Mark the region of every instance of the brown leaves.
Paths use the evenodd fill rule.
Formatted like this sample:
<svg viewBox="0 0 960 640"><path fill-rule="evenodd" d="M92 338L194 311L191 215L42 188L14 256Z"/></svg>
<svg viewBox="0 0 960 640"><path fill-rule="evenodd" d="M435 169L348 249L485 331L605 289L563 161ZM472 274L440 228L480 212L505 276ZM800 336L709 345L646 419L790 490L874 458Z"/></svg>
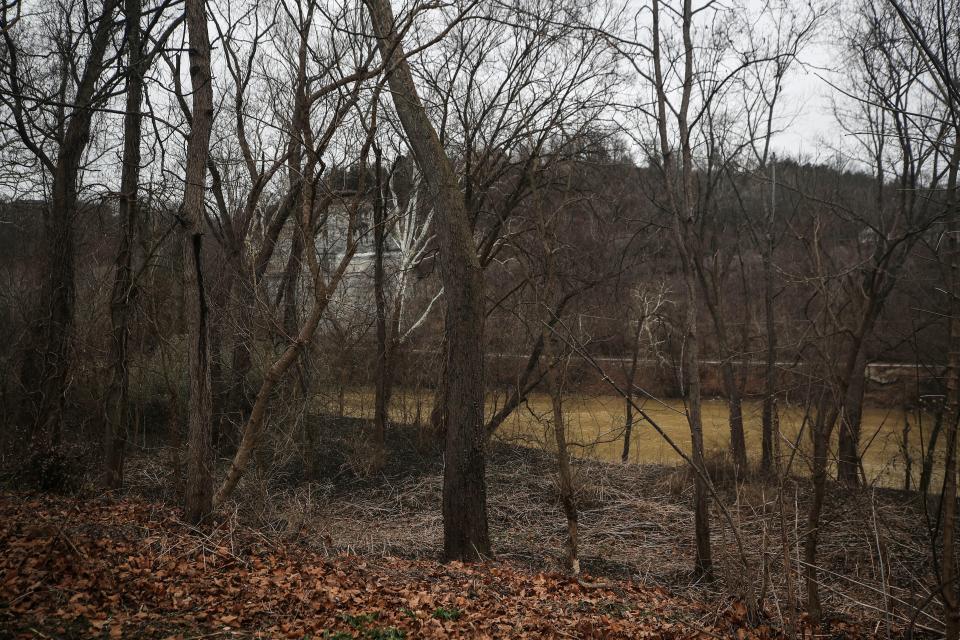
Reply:
<svg viewBox="0 0 960 640"><path fill-rule="evenodd" d="M146 503L98 501L72 505L62 498L4 495L0 495L0 629L33 637L30 628L79 637L194 637L205 633L249 637L274 637L397 638L501 637L680 638L711 637L765 638L776 635L768 628L747 630L738 619L741 605L734 603L721 618L705 624L705 608L626 581L590 590L566 576L528 573L501 563L479 565L321 555L300 547L277 547L257 533L240 529L199 533L179 522L176 512Z"/></svg>

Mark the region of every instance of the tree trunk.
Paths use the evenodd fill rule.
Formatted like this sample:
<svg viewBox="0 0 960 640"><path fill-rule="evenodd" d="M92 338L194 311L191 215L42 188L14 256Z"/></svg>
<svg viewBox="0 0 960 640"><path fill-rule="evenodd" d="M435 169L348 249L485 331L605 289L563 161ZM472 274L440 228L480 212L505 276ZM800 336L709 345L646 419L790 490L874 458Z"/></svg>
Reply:
<svg viewBox="0 0 960 640"><path fill-rule="evenodd" d="M563 372L565 367L556 360L554 342L555 338L549 334L550 328L543 328L545 358L547 362L547 383L551 399L553 430L557 451L559 482L559 494L561 506L567 522L567 537L564 547L564 556L565 568L573 575L580 575L580 564L578 554L578 516L563 413Z"/></svg>
<svg viewBox="0 0 960 640"><path fill-rule="evenodd" d="M211 324L210 330L212 387L214 396L214 420L213 443L215 452L220 451L226 446L234 447L237 442L236 426L245 423L252 402L246 378L252 366L250 355L253 322L251 317L255 306L255 289L249 286L244 277L246 271L240 249L224 243L228 255L224 261L222 276L211 296L213 313L218 320Z"/></svg>
<svg viewBox="0 0 960 640"><path fill-rule="evenodd" d="M686 332L684 366L684 373L687 381L686 398L689 428L691 432L692 458L694 465L705 472L703 435L701 409L701 380L699 368L699 343L697 327L697 305L693 273L688 273L686 280ZM696 553L694 570L695 575L710 579L712 575L712 560L710 534L708 491L705 481L700 474L695 474L695 490L694 501Z"/></svg>
<svg viewBox="0 0 960 640"><path fill-rule="evenodd" d="M632 431L634 419L633 410L633 400L635 380L638 363L642 329L645 318L637 318L637 325L632 346L630 367L626 384L626 394L625 407L626 415L625 422L623 447L620 461L624 464L628 463L630 448Z"/></svg>
<svg viewBox="0 0 960 640"><path fill-rule="evenodd" d="M830 409L828 414L829 391L823 390L821 395L811 433L813 448L813 492L812 501L808 511L807 530L804 542L804 571L807 594L807 609L811 624L815 630L819 626L823 613L819 596L818 573L816 564L818 548L820 519L825 500L828 456L829 450L831 426L836 420L836 410Z"/></svg>
<svg viewBox="0 0 960 640"><path fill-rule="evenodd" d="M692 214L675 215L675 239L681 259L684 276L685 310L684 325L685 334L681 378L685 383L685 399L688 423L691 433L691 458L695 466L703 472L694 475L695 488L694 499L696 554L694 568L695 576L712 579L712 558L710 536L708 487L703 477L705 473L702 416L701 381L699 354L698 301L695 257L693 253L695 245L692 233ZM691 190L689 186L685 189L684 201L689 202Z"/></svg>
<svg viewBox="0 0 960 640"><path fill-rule="evenodd" d="M771 196L771 208L765 235L765 244L762 257L763 275L764 316L766 337L765 372L765 381L762 414L762 431L761 472L768 475L773 468L774 448L774 439L779 436L775 429L776 394L777 380L776 370L777 342L774 301L773 238L773 228L776 202L775 198L776 158L773 157L773 179L774 185Z"/></svg>
<svg viewBox="0 0 960 640"><path fill-rule="evenodd" d="M244 286L235 302L237 313L237 330L233 336L230 350L231 366L226 405L229 412L237 418L239 423L243 423L249 415L253 400L252 394L248 380L248 376L252 368L251 346L254 339L252 314L254 310L249 302L256 293Z"/></svg>
<svg viewBox="0 0 960 640"><path fill-rule="evenodd" d="M904 418L901 436L901 446L904 458L904 482L903 487L905 492L911 491L912 483L912 477L913 457L910 450L910 437L911 425L909 419L909 413L906 407L904 409Z"/></svg>
<svg viewBox="0 0 960 640"><path fill-rule="evenodd" d="M720 288L713 279L713 285L697 255L690 255L704 294L704 298L714 326L719 346L721 375L728 406L728 421L730 434L729 451L734 464L741 471L746 470L747 458L743 420L741 395L733 365L733 351L729 346L729 334L725 321Z"/></svg>
<svg viewBox="0 0 960 640"><path fill-rule="evenodd" d="M45 263L37 319L30 331L29 347L25 350L20 376L25 395L21 408L21 424L34 426L37 437L41 438L44 446L56 446L60 442L62 416L68 377L75 297L75 248L73 227L78 209L78 175L89 138L97 83L105 71L104 60L113 30L115 2L106 2L103 7L74 98L76 106L65 126L55 162L45 161L52 172L51 204L44 218ZM13 47L8 36L7 47Z"/></svg>
<svg viewBox="0 0 960 640"><path fill-rule="evenodd" d="M287 335L295 335L297 324L297 290L302 268L302 260L305 247L302 234L295 233L291 243L290 251L279 288L278 288L275 305L279 307L282 303L283 315L283 327Z"/></svg>
<svg viewBox="0 0 960 640"><path fill-rule="evenodd" d="M674 239L682 267L686 308L684 322L684 359L680 378L686 378L685 400L692 444L691 461L700 473L695 474L695 492L694 501L696 554L694 568L694 575L710 578L712 573L708 493L708 487L703 476L706 472L703 462L703 438L701 408L701 380L699 368L699 350L697 278L695 258L696 236L692 233L696 211L693 158L688 117L692 90L694 83L693 7L691 0L684 0L682 8L683 68L683 84L680 110L676 113L681 159L679 168L680 184L676 182L675 151L671 148L668 131L667 87L661 62L660 0L654 0L652 7L653 56L657 107L657 123L665 186L674 224Z"/></svg>
<svg viewBox="0 0 960 640"><path fill-rule="evenodd" d="M224 328L227 323L225 313L229 295L222 280L213 284L205 293L210 316L207 321L208 326L209 358L211 398L211 444L214 457L220 451L228 437L228 430L229 419L225 410L225 398L227 394L227 385L225 381L224 364L222 358L224 334Z"/></svg>
<svg viewBox="0 0 960 640"><path fill-rule="evenodd" d="M775 327L771 276L764 274L764 294L766 337L766 355L764 392L762 408L761 461L761 472L765 474L771 473L773 466L775 442L779 435L776 429L776 390L777 384L776 361L776 331ZM768 269L766 264L764 270Z"/></svg>
<svg viewBox="0 0 960 640"><path fill-rule="evenodd" d="M186 23L189 41L189 63L193 102L190 133L188 142L183 207L183 270L184 310L187 332L189 376L188 423L188 441L185 495L185 520L198 525L211 514L213 493L212 404L208 310L203 275L204 196L206 180L206 168L213 114L213 101L210 59L210 46L204 0L185 0Z"/></svg>
<svg viewBox="0 0 960 640"><path fill-rule="evenodd" d="M374 291L376 310L376 322L377 346L375 374L374 446L376 451L374 463L378 466L382 466L386 453L386 431L388 422L391 386L390 382L391 374L390 351L391 343L388 333L388 314L386 301L384 265L384 256L386 236L383 195L381 156L378 150L376 161L376 174L377 192L373 207L375 256L374 271Z"/></svg>
<svg viewBox="0 0 960 640"><path fill-rule="evenodd" d="M863 400L865 387L865 376L866 354L865 349L861 349L853 372L850 379L840 420L838 439L838 480L850 486L859 485L860 477L860 457L859 446L861 429Z"/></svg>
<svg viewBox="0 0 960 640"><path fill-rule="evenodd" d="M440 269L446 303L446 436L443 495L444 554L447 559L474 560L491 554L486 510L483 360L483 332L484 316L483 277L463 197L453 168L419 97L396 26L389 0L370 0L367 4L382 57L389 62L388 79L395 107L439 216L435 219L440 251Z"/></svg>
<svg viewBox="0 0 960 640"><path fill-rule="evenodd" d="M737 383L732 360L732 354L725 350L721 367L721 372L727 398L729 416L728 420L730 433L730 442L729 446L730 454L735 465L741 473L747 469L747 458L742 408L742 401L739 387Z"/></svg>
<svg viewBox="0 0 960 640"><path fill-rule="evenodd" d="M140 21L142 0L126 0L124 8L127 34L128 66L122 168L120 187L119 216L121 225L120 242L115 263L115 279L112 291L110 308L112 329L110 350L111 378L106 397L106 431L104 439L103 483L106 488L117 489L122 486L125 448L129 414L129 385L128 362L129 327L134 286L132 263L132 254L138 226L138 196L142 118L140 111L142 101L144 69L142 59Z"/></svg>
<svg viewBox="0 0 960 640"><path fill-rule="evenodd" d="M948 406L947 402L941 402L937 408L934 417L934 422L924 455L922 465L919 483L919 489L922 498L926 501L934 465L936 449Z"/></svg>
<svg viewBox="0 0 960 640"><path fill-rule="evenodd" d="M957 484L957 457L958 423L960 419L960 411L955 405L948 425L945 473L941 498L942 510L942 547L940 589L946 615L946 640L957 640L960 636L960 601L957 594L955 556ZM958 357L951 352L951 361ZM957 324L957 320L952 320L951 324Z"/></svg>
<svg viewBox="0 0 960 640"><path fill-rule="evenodd" d="M69 363L75 299L74 266L75 254L73 223L77 210L76 175L69 177L64 167L59 166L54 178L53 195L50 209L45 216L45 271L38 318L31 330L29 345L25 352L21 373L21 382L26 394L20 422L35 425L34 433L49 447L57 446L61 438L61 425ZM66 180L74 184L63 185Z"/></svg>
<svg viewBox="0 0 960 640"><path fill-rule="evenodd" d="M262 289L263 280L275 251L279 237L294 210L299 210L302 185L299 161L290 160L290 187L274 213L265 233L259 249L253 259L253 280L252 285L241 279L236 288L237 328L232 340L231 353L231 372L225 404L229 412L242 424L248 420L255 397L254 391L251 387L249 377L253 364L252 355L256 332L254 320L257 312L256 301L259 296L269 297ZM290 142L298 148L299 143ZM294 141L298 137L291 134Z"/></svg>
<svg viewBox="0 0 960 640"><path fill-rule="evenodd" d="M955 138L948 181L947 210L951 212L952 233L947 234L948 240L950 291L950 308L948 362L946 374L947 386L945 407L946 419L946 456L943 486L940 503L943 511L941 515L942 531L940 594L946 615L946 640L960 639L960 597L957 584L955 546L957 520L957 457L958 429L960 425L960 301L960 243L957 238L957 223L960 219L955 210L957 202L957 180L960 161L960 134Z"/></svg>
<svg viewBox="0 0 960 640"><path fill-rule="evenodd" d="M313 302L309 315L280 356L268 369L258 391L249 416L244 426L240 443L225 478L213 498L213 505L221 505L235 489L249 462L266 426L266 414L273 391L291 366L296 362L310 345L320 320L330 301L332 292L336 290L354 254L356 244L349 240L346 251L328 282L324 283L315 251L305 251L313 285ZM303 197L299 231L304 245L315 237L313 226L314 186L309 180L303 187ZM306 171L307 175L312 175L315 169L315 162L309 162Z"/></svg>

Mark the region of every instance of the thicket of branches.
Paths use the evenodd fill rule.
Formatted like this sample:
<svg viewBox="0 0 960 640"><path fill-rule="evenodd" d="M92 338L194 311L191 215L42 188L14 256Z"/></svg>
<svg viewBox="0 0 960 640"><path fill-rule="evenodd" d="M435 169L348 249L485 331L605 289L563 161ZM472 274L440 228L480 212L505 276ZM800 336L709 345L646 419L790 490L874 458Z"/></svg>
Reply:
<svg viewBox="0 0 960 640"><path fill-rule="evenodd" d="M704 443L703 400L716 394L727 404L727 467L735 478L773 486L782 516L786 483L803 483L810 496L799 549L782 547L790 609L782 619L791 634L803 609L815 626L822 618L818 548L833 485L851 494L877 483L863 459L875 435L864 408L878 402L904 413L897 483L917 498L926 517L930 561L916 609L937 609L948 638L960 637L956 544L960 337L957 171L960 164L960 5L954 0L863 0L838 8L816 2L704 3L461 0L445 3L175 0L35 0L2 5L0 61L0 317L7 336L0 351L4 466L53 488L81 442L104 488L121 489L129 452L147 441L164 444L188 521L201 525L229 501L252 464L280 464L286 433L308 478L319 475L311 414L349 414L359 397L373 407L357 436L373 474L389 460L388 431L413 426L443 448L444 556L477 561L495 553L488 529L485 465L488 443L539 393L549 397L548 425L567 533L564 553L569 571L579 573L577 488L566 408L572 394L615 395L626 417L615 433L627 463L637 430L657 430L692 471L696 576L715 579L716 522L731 532L742 578L729 586L756 616L766 594L766 567L751 561ZM801 109L793 84L817 74L832 89L832 118L843 135L816 157L792 156L779 141ZM679 399L690 441L675 443L647 410L666 398ZM747 446L753 402L760 411L759 450ZM814 50L831 52L831 68L813 67Z"/></svg>

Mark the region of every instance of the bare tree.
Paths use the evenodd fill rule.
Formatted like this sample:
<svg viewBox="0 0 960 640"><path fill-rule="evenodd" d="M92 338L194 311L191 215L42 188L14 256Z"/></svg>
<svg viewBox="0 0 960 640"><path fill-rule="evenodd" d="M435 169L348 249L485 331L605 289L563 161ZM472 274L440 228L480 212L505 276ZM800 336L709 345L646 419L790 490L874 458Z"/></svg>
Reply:
<svg viewBox="0 0 960 640"><path fill-rule="evenodd" d="M212 395L210 366L209 313L203 266L204 209L209 143L213 119L213 92L210 55L210 45L204 0L185 0L186 24L189 42L189 64L192 94L192 103L182 211L184 312L187 326L189 370L188 439L185 496L185 519L195 524L204 521L212 512L214 455L212 449Z"/></svg>
<svg viewBox="0 0 960 640"><path fill-rule="evenodd" d="M838 478L848 484L858 484L860 477L860 433L867 360L866 345L913 248L924 234L942 215L941 208L920 192L931 193L939 187L943 176L938 168L944 131L930 120L930 114L915 116L913 109L924 107L916 98L922 82L919 54L889 44L898 36L893 12L866 2L859 11L862 29L851 42L853 60L849 94L857 99L852 114L840 113L841 120L848 130L855 130L875 177L875 192L871 210L860 212L854 207L838 210L839 216L852 218L865 229L857 247L864 253L852 284L858 325L850 329L854 342L862 345L847 375L838 435Z"/></svg>
<svg viewBox="0 0 960 640"><path fill-rule="evenodd" d="M69 26L79 17L67 9L54 16L53 24L56 31L41 39L41 44L56 45L61 54L54 58L52 74L32 66L24 43L15 39L13 29L3 28L3 90L0 98L11 116L4 124L49 178L49 205L44 226L45 259L37 311L24 353L20 375L24 395L20 424L35 426L34 437L49 446L59 444L61 434L62 414L69 372L75 296L75 241L73 224L79 208L79 179L95 115L112 91L118 75L112 67L116 55L111 46L116 24L117 0L106 0L82 18L87 28L76 30ZM72 58L71 52L85 39L86 54L77 61Z"/></svg>
<svg viewBox="0 0 960 640"><path fill-rule="evenodd" d="M694 14L691 0L685 0L679 17L682 36L681 96L679 110L668 109L668 94L670 90L663 66L664 51L662 47L661 2L654 0L652 7L652 55L654 86L656 93L656 122L659 145L659 160L662 165L665 195L673 222L675 242L682 264L685 308L683 376L685 380L685 397L692 444L692 463L701 470L704 461L698 320L699 298L695 264L693 227L695 219L694 164L690 123L691 95L694 89L694 46L692 37ZM708 577L712 574L713 565L710 540L708 490L700 473L695 478L695 528L696 554L694 566L696 574ZM671 125L671 112L675 114L680 149L673 149L668 129Z"/></svg>
<svg viewBox="0 0 960 640"><path fill-rule="evenodd" d="M936 552L936 527L931 530L938 581L934 591L939 595L946 614L946 638L953 640L960 637L960 588L956 564L955 545L957 526L957 469L958 425L960 421L960 290L960 242L957 238L958 212L958 173L960 166L960 51L957 45L959 7L953 0L938 0L932 3L907 2L887 0L887 4L899 19L910 43L922 62L922 69L932 81L923 85L940 106L942 127L937 127L933 140L942 145L946 163L944 191L940 199L946 213L946 253L944 260L948 267L947 295L948 335L948 354L945 375L947 392L944 405L946 415L943 419L947 429L944 474L940 497L941 511L936 519L941 530L941 549L939 559ZM913 112L904 112L903 118L914 118Z"/></svg>
<svg viewBox="0 0 960 640"><path fill-rule="evenodd" d="M633 304L628 308L636 314L627 321L636 324L631 342L629 367L626 374L625 421L621 460L625 465L629 459L632 432L634 427L635 416L633 407L636 388L636 379L640 357L643 350L643 341L646 337L652 355L656 356L658 348L652 328L667 301L667 292L662 284L658 291L649 290L642 285L632 292Z"/></svg>
<svg viewBox="0 0 960 640"><path fill-rule="evenodd" d="M123 481L124 452L129 413L129 346L131 303L134 288L133 253L138 225L138 195L141 158L140 151L143 118L141 112L143 99L145 67L141 28L142 4L141 0L126 0L124 5L127 57L126 101L125 106L122 167L120 186L119 214L121 221L121 233L115 268L116 273L111 296L111 378L106 397L106 431L104 441L103 484L110 488L119 488Z"/></svg>
<svg viewBox="0 0 960 640"><path fill-rule="evenodd" d="M286 308L277 310L283 319L273 324L283 327L280 353L271 359L242 428L241 439L226 475L214 497L214 503L219 506L232 494L263 436L267 423L267 414L274 391L291 369L303 358L357 250L359 209L369 195L367 186L369 157L377 127L376 120L382 83L375 84L355 127L347 121L349 114L355 110L370 77L369 71L374 49L352 39L342 44L347 48L326 70L329 75L313 76L307 72L306 61L312 30L313 10L317 5L311 3L307 12L295 22L298 35L297 92L293 132L299 141L287 143L297 150L288 157L299 160L296 201L299 209L291 245L298 248L299 257L291 250L281 290L300 274L302 259L306 266L307 290L310 295L309 310L302 320L286 310L292 305L296 311L295 291L287 290ZM357 184L352 194L340 194L326 183L325 154L332 151L334 137L341 128L347 132L360 131L359 148L352 163L357 167ZM321 246L318 235L333 228L336 246ZM326 118L318 121L311 117L311 109L319 103L327 106ZM335 20L359 20L358 12L346 11L341 15L327 16ZM353 153L355 139L348 147L347 153Z"/></svg>
<svg viewBox="0 0 960 640"><path fill-rule="evenodd" d="M439 243L441 272L446 300L446 386L445 401L447 425L443 496L444 554L449 559L475 559L491 553L486 510L483 361L483 279L466 209L453 168L420 100L391 7L385 0L371 0L367 3L383 60L388 61L388 78L396 109L431 197L442 216L434 221Z"/></svg>

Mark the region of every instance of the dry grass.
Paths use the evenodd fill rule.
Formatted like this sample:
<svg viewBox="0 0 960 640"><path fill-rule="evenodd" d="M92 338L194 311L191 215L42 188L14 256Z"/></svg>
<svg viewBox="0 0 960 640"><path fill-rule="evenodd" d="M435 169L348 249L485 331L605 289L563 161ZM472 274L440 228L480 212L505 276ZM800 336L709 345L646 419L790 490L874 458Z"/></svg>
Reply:
<svg viewBox="0 0 960 640"><path fill-rule="evenodd" d="M774 619L782 619L787 607L777 484L756 477L740 483L723 476L723 459L711 459L712 473L743 539L751 567L746 573L739 563L732 533L713 508L713 541L718 582L700 585L689 577L694 548L691 475L683 468L659 465L613 464L582 458L576 460L582 567L590 574L634 579L717 602L722 607L728 594L742 593L748 581L759 592L766 581L765 611ZM439 557L442 547L441 493L442 461L436 448L424 448L413 428L391 429L388 462L381 472L368 476L352 459L357 450L349 444L360 428L360 421L315 419L312 425L321 435L317 477L304 478L287 455L285 467L258 466L242 483L233 503L237 519L259 527L273 538L300 541L327 553L346 551L370 556ZM878 631L902 629L931 582L929 547L916 495L888 490L850 491L832 486L824 517L820 546L822 594L827 611L875 623ZM497 557L537 569L559 570L565 523L558 501L554 458L548 452L498 443L492 447L487 475L490 524ZM804 534L808 480L794 477L784 484L784 514L795 592L801 593L799 546ZM158 470L167 464L145 457L132 465L130 477L139 490L156 497L156 484L171 487L170 476ZM918 616L919 625L932 629L941 627L935 609Z"/></svg>
<svg viewBox="0 0 960 640"><path fill-rule="evenodd" d="M279 430L244 478L227 517L255 526L265 535L280 542L295 540L327 553L347 551L369 556L438 557L443 543L440 510L442 459L428 438L410 428L391 429L388 463L376 474L363 461L362 421L310 417L303 422L316 431L315 476L306 476L296 433ZM725 606L727 594L743 592L746 580L759 590L767 567L766 609L773 620L781 619L787 608L777 484L754 476L738 483L721 456L713 456L707 464L743 537L752 571L746 573L739 564L731 533L713 509L713 543L719 581L713 584L696 584L689 574L693 550L690 472L682 467L658 465L622 465L581 458L576 460L582 565L589 574L632 578ZM832 485L823 521L820 550L820 569L826 610L873 622L878 631L902 628L933 583L929 544L917 495L883 489L852 492ZM488 472L489 514L497 557L537 569L559 570L565 523L557 499L555 461L547 451L499 443L492 447ZM168 448L141 453L131 460L126 476L130 490L155 500L176 501L180 478L172 471L177 452ZM784 514L795 592L802 593L798 544L804 534L809 482L800 476L785 481ZM922 628L940 629L936 603L917 618Z"/></svg>
<svg viewBox="0 0 960 640"><path fill-rule="evenodd" d="M910 422L909 451L914 461L912 487L918 482L922 447L921 434L928 438L933 419L930 415L911 412L906 416L901 409L869 405L864 408L862 432L863 466L869 484L880 487L900 488L904 481L904 457L901 444L905 416ZM625 411L623 400L619 396L573 393L565 397L564 404L569 436L575 455L605 461L618 462L621 456ZM551 450L553 438L543 418L550 413L550 399L546 394L536 393L499 428L497 436L500 441ZM638 419L635 424L629 460L633 463L667 465L678 464L680 459L655 431ZM682 400L640 400L644 408L675 442L689 451L690 437ZM718 451L726 450L729 441L728 408L724 399L704 400L702 414L706 449ZM422 415L428 415L432 400L431 390L400 389L395 394L391 417L398 422L409 423L419 405ZM760 453L762 405L755 401L746 401L743 405L745 433L748 451ZM373 398L371 390L352 389L345 394L345 410L348 416L368 419L372 418ZM803 418L802 407L787 406L780 409L780 425L784 440L781 444L782 456L790 455L786 440L794 441ZM503 398L492 393L488 399L487 413L494 411ZM321 403L323 410L332 412L337 409L332 402ZM801 449L805 451L809 446L808 437L800 440ZM803 460L798 460L796 471L804 473Z"/></svg>
<svg viewBox="0 0 960 640"><path fill-rule="evenodd" d="M766 566L769 584L767 603L772 614L786 609L786 586L779 540L779 514L775 489L756 482L722 490L743 538L753 573L745 576L737 557L732 534L714 510L713 535L719 582L713 585L698 584L689 576L693 554L692 486L686 471L648 465L623 466L582 460L577 464L582 564L592 574L636 577L645 583L682 591L691 589L720 599L727 591L743 592L743 579L755 581L757 591ZM825 514L820 553L826 610L863 619L883 621L885 607L894 628L907 622L929 576L929 560L915 502L896 494L871 492L850 494L835 489ZM549 458L504 449L493 456L488 475L490 518L498 556L538 568L558 570L566 525L557 500L555 475ZM318 530L334 542L365 553L395 553L438 556L442 540L439 475L394 484L386 482L383 490L364 493L361 498L335 501L321 513ZM789 483L785 497L787 529L794 573L801 566L797 555L804 528L806 482ZM939 627L936 616L919 618L924 626Z"/></svg>

